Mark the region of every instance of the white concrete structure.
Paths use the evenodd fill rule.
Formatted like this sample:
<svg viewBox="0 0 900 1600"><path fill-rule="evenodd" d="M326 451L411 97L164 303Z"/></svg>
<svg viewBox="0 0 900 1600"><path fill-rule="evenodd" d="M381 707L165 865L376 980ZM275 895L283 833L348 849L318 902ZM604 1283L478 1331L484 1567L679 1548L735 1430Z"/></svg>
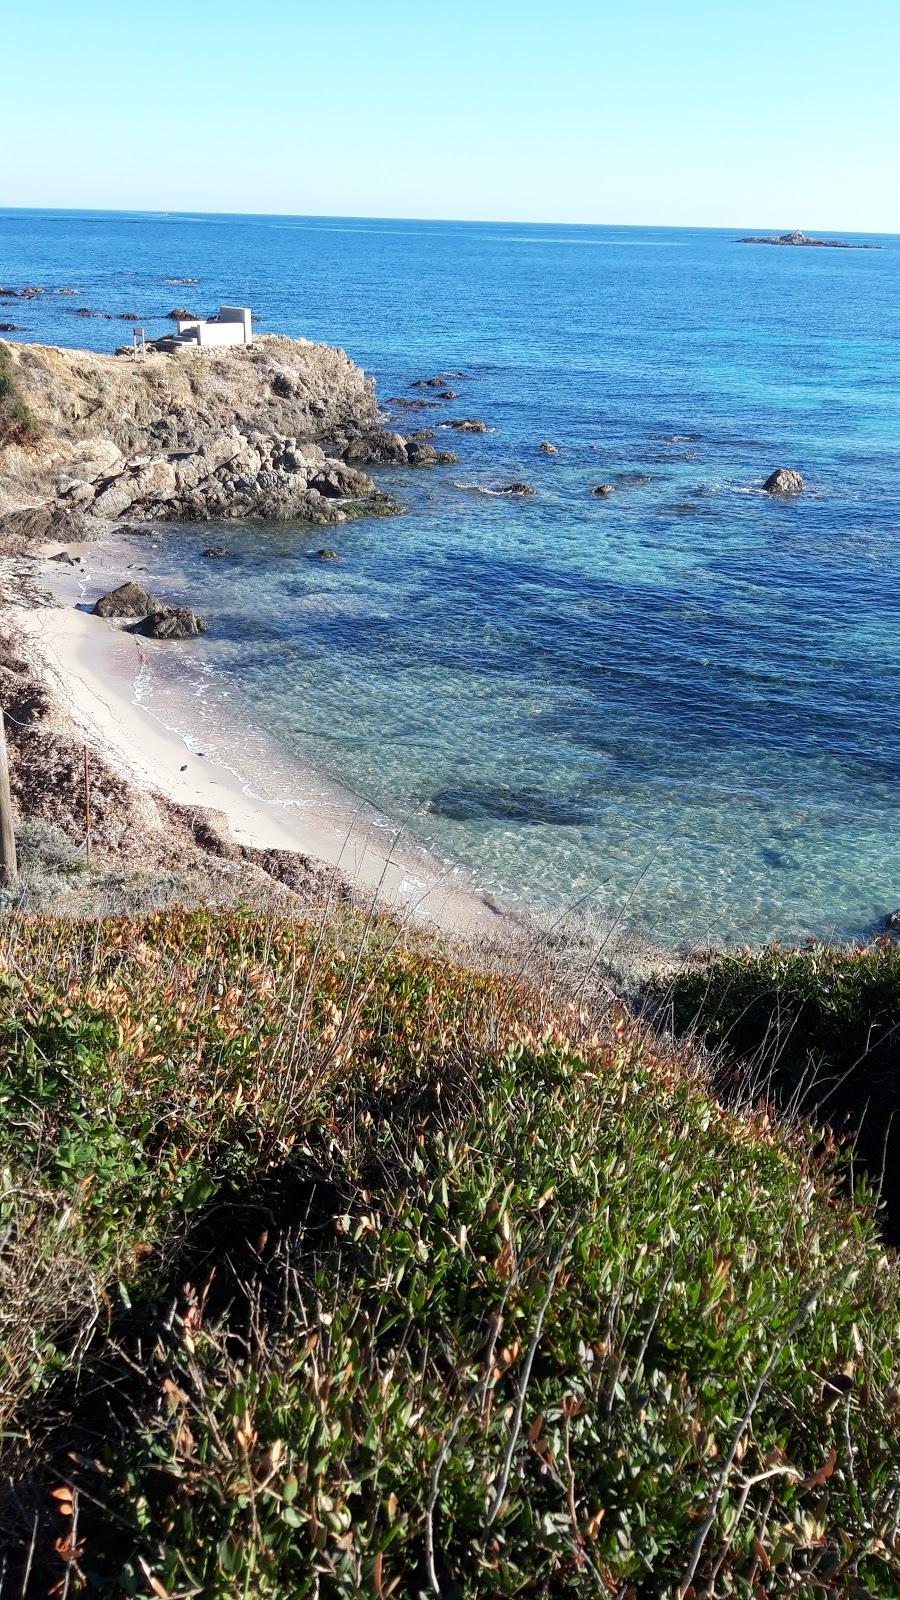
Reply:
<svg viewBox="0 0 900 1600"><path fill-rule="evenodd" d="M250 309L245 307L221 306L218 314L209 320L195 319L177 321L178 339L186 342L195 342L203 346L248 345L252 344L252 319Z"/></svg>
<svg viewBox="0 0 900 1600"><path fill-rule="evenodd" d="M209 319L177 319L177 333L166 335L152 342L152 349L172 353L194 346L216 347L252 344L252 318L250 309L245 307L221 306L217 315Z"/></svg>

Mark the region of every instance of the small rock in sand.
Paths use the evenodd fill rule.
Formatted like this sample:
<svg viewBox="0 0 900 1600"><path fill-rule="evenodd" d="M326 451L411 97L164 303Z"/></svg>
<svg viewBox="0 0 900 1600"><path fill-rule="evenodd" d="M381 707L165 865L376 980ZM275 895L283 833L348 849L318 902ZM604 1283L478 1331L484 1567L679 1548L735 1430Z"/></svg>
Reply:
<svg viewBox="0 0 900 1600"><path fill-rule="evenodd" d="M125 617L139 620L161 610L163 603L140 585L132 581L128 581L99 598L93 608L93 614L102 617Z"/></svg>
<svg viewBox="0 0 900 1600"><path fill-rule="evenodd" d="M139 623L136 631L142 635L160 640L177 640L194 638L206 631L206 623L186 607L161 607Z"/></svg>

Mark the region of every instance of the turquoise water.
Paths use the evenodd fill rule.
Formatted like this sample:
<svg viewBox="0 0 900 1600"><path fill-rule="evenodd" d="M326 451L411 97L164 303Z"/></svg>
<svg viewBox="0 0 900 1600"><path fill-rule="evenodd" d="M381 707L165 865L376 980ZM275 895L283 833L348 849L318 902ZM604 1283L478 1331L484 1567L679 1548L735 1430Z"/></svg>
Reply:
<svg viewBox="0 0 900 1600"><path fill-rule="evenodd" d="M663 941L859 933L900 902L900 294L900 239L884 238L879 252L770 250L737 245L727 232L275 219L81 216L0 212L0 283L79 287L80 293L0 306L26 337L112 349L128 325L75 317L72 304L151 317L181 302L202 313L224 300L250 303L271 329L339 342L378 379L379 396L417 395L412 379L463 370L458 400L408 420L412 426L475 414L494 429L488 436L436 435L460 451L458 467L381 475L408 508L405 518L316 531L274 525L153 531L131 553L159 587L193 600L211 622L208 637L178 653L209 725L218 712L269 733L509 897L562 906L581 899ZM759 488L776 465L799 467L810 487L798 501L776 503ZM534 497L514 502L485 492L518 478L534 485ZM211 540L228 546L226 561L203 562L198 551ZM330 566L310 558L324 541L342 556ZM605 501L588 493L601 480L617 487ZM173 276L198 277L196 289L166 285Z"/></svg>

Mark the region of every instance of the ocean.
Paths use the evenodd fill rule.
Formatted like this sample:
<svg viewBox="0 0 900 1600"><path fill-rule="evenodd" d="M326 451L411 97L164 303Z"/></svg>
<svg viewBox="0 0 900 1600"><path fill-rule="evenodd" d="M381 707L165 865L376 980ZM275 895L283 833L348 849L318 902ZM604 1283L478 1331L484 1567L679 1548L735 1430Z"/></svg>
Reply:
<svg viewBox="0 0 900 1600"><path fill-rule="evenodd" d="M248 785L265 789L267 741L374 806L508 904L583 909L667 945L865 934L900 898L900 237L875 238L879 251L772 249L735 243L742 232L325 219L4 211L0 215L0 284L45 286L44 296L0 305L0 318L21 325L6 337L110 350L131 338L127 322L77 316L78 308L139 315L153 334L172 305L206 314L223 302L249 304L267 330L337 343L377 378L379 398L429 396L412 381L445 372L459 399L393 417L397 427L434 426L437 444L459 450L458 466L375 473L408 508L404 517L315 530L280 523L154 529L92 559L91 582L140 566L150 587L194 603L210 623L203 640L161 650L138 691L194 744L220 749ZM801 470L807 492L782 502L761 492L765 476L779 465ZM450 417L481 417L491 432L461 436L440 427ZM493 491L519 479L535 494L514 500ZM224 543L227 559L202 561L201 548ZM324 543L339 552L334 564L310 559Z"/></svg>

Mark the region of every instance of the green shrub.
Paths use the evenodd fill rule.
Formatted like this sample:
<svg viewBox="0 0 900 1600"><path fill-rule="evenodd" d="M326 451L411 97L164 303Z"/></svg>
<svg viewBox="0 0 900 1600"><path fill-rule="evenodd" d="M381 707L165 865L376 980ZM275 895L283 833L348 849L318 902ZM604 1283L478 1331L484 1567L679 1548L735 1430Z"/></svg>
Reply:
<svg viewBox="0 0 900 1600"><path fill-rule="evenodd" d="M897 1239L900 1221L900 1122L892 1129L891 1120L900 1108L900 947L887 939L856 948L814 945L801 949L772 948L718 955L700 969L680 976L664 989L677 1033L696 1031L729 1062L741 1066L744 1084L771 1085L781 1100L854 1135L858 1157L879 1181L884 1170L884 1195L892 1238Z"/></svg>

